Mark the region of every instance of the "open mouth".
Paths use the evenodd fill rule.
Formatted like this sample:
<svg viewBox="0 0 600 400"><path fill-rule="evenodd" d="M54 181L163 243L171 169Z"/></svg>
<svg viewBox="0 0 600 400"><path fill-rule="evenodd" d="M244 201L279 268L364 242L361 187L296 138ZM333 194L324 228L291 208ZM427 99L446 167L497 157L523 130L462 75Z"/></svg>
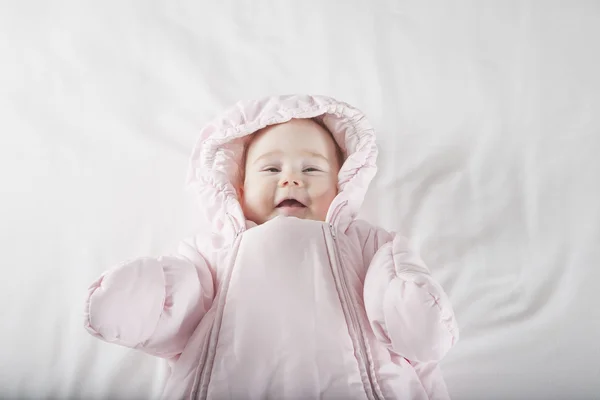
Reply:
<svg viewBox="0 0 600 400"><path fill-rule="evenodd" d="M287 199L285 200L284 200L277 205L276 208L287 207L302 208L307 207L296 199Z"/></svg>

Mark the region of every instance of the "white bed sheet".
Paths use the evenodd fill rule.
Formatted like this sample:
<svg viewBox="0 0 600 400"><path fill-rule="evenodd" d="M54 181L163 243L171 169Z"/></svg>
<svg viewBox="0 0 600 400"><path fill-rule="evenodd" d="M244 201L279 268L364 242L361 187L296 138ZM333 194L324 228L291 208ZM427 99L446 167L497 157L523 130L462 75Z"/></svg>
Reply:
<svg viewBox="0 0 600 400"><path fill-rule="evenodd" d="M453 399L600 399L600 303L597 295L600 270L600 10L597 2L476 2L350 1L194 2L3 2L0 6L0 207L2 276L0 280L0 398L151 398L160 393L165 366L154 358L91 338L82 328L82 304L88 284L108 266L131 256L170 253L178 240L194 231L196 213L191 197L183 188L188 156L200 127L220 110L238 100L278 93L317 93L337 97L363 109L377 128L381 150L379 172L366 200L363 217L416 238L433 272L453 299L463 338L442 364Z"/></svg>

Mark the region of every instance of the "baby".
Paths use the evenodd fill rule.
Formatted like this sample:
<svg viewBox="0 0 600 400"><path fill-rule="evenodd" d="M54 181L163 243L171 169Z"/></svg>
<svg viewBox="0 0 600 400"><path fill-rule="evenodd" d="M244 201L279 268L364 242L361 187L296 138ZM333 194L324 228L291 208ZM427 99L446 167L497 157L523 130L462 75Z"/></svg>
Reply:
<svg viewBox="0 0 600 400"><path fill-rule="evenodd" d="M192 156L188 181L207 217L206 231L182 242L176 255L140 258L122 263L105 272L88 290L85 326L91 334L106 341L135 348L170 361L171 371L163 394L163 398L220 399L448 399L448 394L438 364L458 339L458 330L451 305L441 286L435 282L419 257L412 251L406 239L355 218L376 167L377 151L373 129L360 111L347 104L322 96L281 96L240 103L203 129Z"/></svg>

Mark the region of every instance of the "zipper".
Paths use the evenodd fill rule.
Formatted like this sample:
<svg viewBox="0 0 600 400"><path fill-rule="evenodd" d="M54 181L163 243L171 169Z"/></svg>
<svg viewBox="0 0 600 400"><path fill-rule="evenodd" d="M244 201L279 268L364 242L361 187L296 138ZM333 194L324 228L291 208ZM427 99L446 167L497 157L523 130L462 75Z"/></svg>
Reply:
<svg viewBox="0 0 600 400"><path fill-rule="evenodd" d="M241 239L239 230L235 235L235 240L232 249L230 260L226 274L223 278L223 283L217 301L215 316L212 325L205 341L197 368L191 393L190 394L190 400L203 399L207 398L207 391L211 373L214 365L215 351L223 317L223 312L233 268L236 260Z"/></svg>
<svg viewBox="0 0 600 400"><path fill-rule="evenodd" d="M375 400L384 399L379 387L375 382L374 371L371 370L370 365L372 365L367 349L365 336L358 317L354 303L348 290L337 243L335 228L333 223L329 223L329 228L333 243L331 246L333 251L332 271L342 293L343 299L342 304L342 308L351 333L351 340L354 342L358 352L360 373L367 377L368 383L363 382L367 398Z"/></svg>
<svg viewBox="0 0 600 400"><path fill-rule="evenodd" d="M340 213L341 209L347 205L348 201L346 200L336 206L336 207L331 214L331 217L329 221L329 224L332 235L335 239L335 233L333 229L334 224L336 223L337 217Z"/></svg>
<svg viewBox="0 0 600 400"><path fill-rule="evenodd" d="M242 229L241 228L236 221L236 219L230 214L228 213L226 214L229 219L232 226L233 226L234 232L234 240L242 231Z"/></svg>

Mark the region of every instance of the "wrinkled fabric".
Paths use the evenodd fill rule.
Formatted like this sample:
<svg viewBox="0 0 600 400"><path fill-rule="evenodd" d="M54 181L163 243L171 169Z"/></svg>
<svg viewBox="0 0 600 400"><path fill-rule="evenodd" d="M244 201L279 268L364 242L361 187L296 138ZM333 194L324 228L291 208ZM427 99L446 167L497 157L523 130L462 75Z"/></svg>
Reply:
<svg viewBox="0 0 600 400"><path fill-rule="evenodd" d="M110 269L91 285L85 305L85 327L92 335L109 342L133 348L170 360L171 369L163 398L257 399L272 398L297 399L445 399L449 397L438 365L460 336L450 301L406 238L355 219L376 168L377 150L374 131L363 114L349 105L324 96L279 96L239 103L202 129L191 157L187 181L206 217L208 231L183 241L176 255L130 260ZM266 126L286 122L293 118L318 118L328 127L346 156L338 178L339 191L323 222L280 217L259 226L245 219L235 189L239 185L243 148L251 134Z"/></svg>

